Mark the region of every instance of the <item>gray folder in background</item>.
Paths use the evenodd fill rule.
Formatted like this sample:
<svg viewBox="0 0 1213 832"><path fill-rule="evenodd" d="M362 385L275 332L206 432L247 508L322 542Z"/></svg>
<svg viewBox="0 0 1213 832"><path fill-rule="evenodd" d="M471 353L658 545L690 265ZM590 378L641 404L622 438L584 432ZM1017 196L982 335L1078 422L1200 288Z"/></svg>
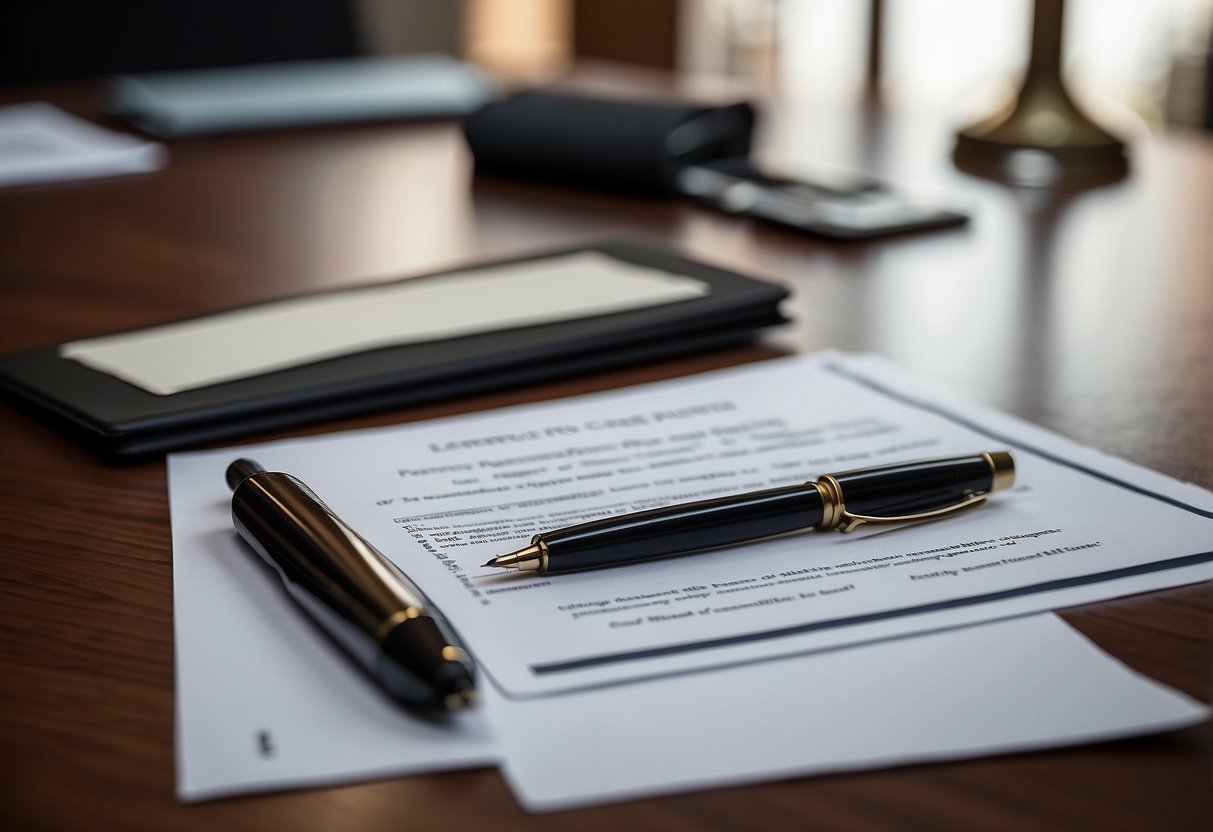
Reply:
<svg viewBox="0 0 1213 832"><path fill-rule="evenodd" d="M491 99L495 90L485 75L475 68L440 53L387 58L356 58L268 64L118 76L112 79L108 105L109 111L156 135L172 137L373 120L467 115Z"/></svg>

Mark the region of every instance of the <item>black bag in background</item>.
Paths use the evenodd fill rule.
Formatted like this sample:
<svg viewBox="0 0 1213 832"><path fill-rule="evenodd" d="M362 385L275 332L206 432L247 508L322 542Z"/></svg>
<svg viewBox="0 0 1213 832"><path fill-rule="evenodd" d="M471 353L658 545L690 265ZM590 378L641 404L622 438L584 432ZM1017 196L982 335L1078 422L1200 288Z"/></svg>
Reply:
<svg viewBox="0 0 1213 832"><path fill-rule="evenodd" d="M488 106L465 120L465 134L479 172L564 184L660 196L678 196L677 175L684 166L749 154L755 113L748 103L716 107L676 103L612 100L529 91Z"/></svg>

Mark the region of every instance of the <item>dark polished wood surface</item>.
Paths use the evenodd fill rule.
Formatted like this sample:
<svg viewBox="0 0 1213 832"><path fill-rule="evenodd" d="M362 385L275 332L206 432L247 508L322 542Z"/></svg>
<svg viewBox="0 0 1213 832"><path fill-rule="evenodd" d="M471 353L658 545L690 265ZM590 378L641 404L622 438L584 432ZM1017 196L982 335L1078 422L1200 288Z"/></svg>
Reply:
<svg viewBox="0 0 1213 832"><path fill-rule="evenodd" d="M683 205L474 177L456 124L390 124L175 141L165 171L121 179L0 190L0 354L296 293L620 235L671 243L701 258L783 282L796 292L788 307L797 322L757 346L312 427L297 434L415 420L603 389L823 347L880 352L920 375L1113 454L1210 488L1213 479L1213 143L1196 135L1135 135L1132 177L1116 185L1064 194L1010 189L955 173L947 159L954 122L938 114L809 104L767 110L760 147L796 163L853 166L970 203L976 218L965 228L844 246L814 240ZM0 823L5 829L653 829L1206 829L1213 826L1211 727L1089 746L708 791L544 816L523 814L492 768L180 806L174 798L173 671L170 534L163 461L111 467L24 413L3 405L0 418ZM1206 584L1065 610L1064 618L1096 643L1144 674L1207 702L1213 697L1212 589ZM85 116L97 116L96 89L68 86L6 92L6 102L46 96Z"/></svg>

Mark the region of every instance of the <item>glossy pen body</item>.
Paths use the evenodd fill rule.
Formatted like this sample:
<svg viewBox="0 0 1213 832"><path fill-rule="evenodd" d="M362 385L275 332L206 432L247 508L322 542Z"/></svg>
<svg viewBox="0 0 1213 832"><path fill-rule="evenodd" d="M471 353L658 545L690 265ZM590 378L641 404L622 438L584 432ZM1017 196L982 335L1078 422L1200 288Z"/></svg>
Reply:
<svg viewBox="0 0 1213 832"><path fill-rule="evenodd" d="M508 567L550 574L609 566L708 549L807 528L849 530L865 523L904 523L940 518L979 504L990 493L1010 486L1014 479L1014 464L1009 452L1001 451L969 456L916 461L825 475L813 482L654 509L602 519L536 535L528 547L490 560L485 566Z"/></svg>
<svg viewBox="0 0 1213 832"><path fill-rule="evenodd" d="M442 711L460 710L472 703L475 693L474 666L448 625L416 587L393 564L330 510L307 486L289 474L266 471L252 460L240 459L230 465L225 478L233 490L232 511L234 526L244 540L277 572L290 596L393 697L412 707Z"/></svg>

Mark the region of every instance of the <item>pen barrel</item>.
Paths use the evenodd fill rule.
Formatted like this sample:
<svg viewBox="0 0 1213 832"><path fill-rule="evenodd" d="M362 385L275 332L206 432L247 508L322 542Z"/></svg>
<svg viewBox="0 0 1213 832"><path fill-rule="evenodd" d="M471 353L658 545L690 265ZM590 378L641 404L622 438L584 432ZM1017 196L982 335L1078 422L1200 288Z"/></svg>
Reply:
<svg viewBox="0 0 1213 832"><path fill-rule="evenodd" d="M305 484L285 473L263 472L247 475L237 481L232 501L233 522L240 535L279 575L292 598L309 613L316 623L393 696L411 706L445 709L453 706L447 698L473 688L473 667L444 620L430 608L423 594L386 558L331 511Z"/></svg>
<svg viewBox="0 0 1213 832"><path fill-rule="evenodd" d="M988 454L910 462L899 465L888 465L833 474L829 477L837 484L847 511L853 514L885 517L907 515L942 508L956 503L968 494L995 491L996 463Z"/></svg>
<svg viewBox="0 0 1213 832"><path fill-rule="evenodd" d="M695 551L747 541L814 526L822 520L822 496L815 485L797 485L643 511L580 524L537 536L547 549L547 567L539 570L548 574L603 567Z"/></svg>

